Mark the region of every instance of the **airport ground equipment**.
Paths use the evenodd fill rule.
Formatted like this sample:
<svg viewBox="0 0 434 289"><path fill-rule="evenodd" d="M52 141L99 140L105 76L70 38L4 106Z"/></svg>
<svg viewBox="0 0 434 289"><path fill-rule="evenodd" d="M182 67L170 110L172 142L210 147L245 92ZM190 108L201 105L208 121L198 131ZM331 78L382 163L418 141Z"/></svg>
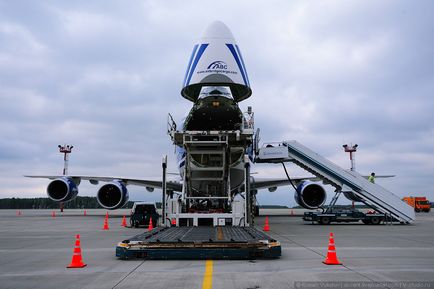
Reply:
<svg viewBox="0 0 434 289"><path fill-rule="evenodd" d="M269 225L269 221L268 216L266 216L265 223L263 229L264 232L266 232L270 230Z"/></svg>
<svg viewBox="0 0 434 289"><path fill-rule="evenodd" d="M80 236L78 233L76 236L75 246L74 247L72 259L71 263L66 267L69 268L82 268L88 265L84 263L82 258L80 242Z"/></svg>
<svg viewBox="0 0 434 289"><path fill-rule="evenodd" d="M184 154L183 189L182 193L179 197L168 194L165 201L166 207L164 218L170 226L169 220L175 219L178 226L197 226L208 225L215 226L219 225L248 226L253 222L251 199L249 195L250 170L249 163L249 157L245 155L245 148L251 144L253 132L252 130L238 130L236 131L170 131L170 135L175 145L184 149ZM237 179L240 184L234 184Z"/></svg>
<svg viewBox="0 0 434 289"><path fill-rule="evenodd" d="M59 151L60 153L64 154L64 162L63 175L68 175L68 171L69 155L72 152L73 146L67 145L58 145Z"/></svg>
<svg viewBox="0 0 434 289"><path fill-rule="evenodd" d="M108 216L106 213L106 216L104 220L103 229L104 230L109 230L108 220Z"/></svg>
<svg viewBox="0 0 434 289"><path fill-rule="evenodd" d="M402 200L412 207L413 207L415 212L430 212L431 208L431 204L427 199L426 197L413 197L409 196L411 197L404 197Z"/></svg>
<svg viewBox="0 0 434 289"><path fill-rule="evenodd" d="M250 159L246 151L253 143L253 131L252 127L242 125L239 130L223 131L179 131L169 115L168 132L177 149L182 149L180 162L184 169L181 175L183 179L183 190L179 195L166 189L166 175L167 160L163 157L163 200L164 208L162 212L163 226L154 229L119 243L116 249L116 256L122 259L138 258L153 259L233 259L276 258L281 256L281 250L280 243L264 233L253 227L254 199L250 191Z"/></svg>
<svg viewBox="0 0 434 289"><path fill-rule="evenodd" d="M278 258L281 254L281 248L280 243L259 230L252 227L224 226L210 227L202 226L200 227L159 227L121 242L116 246L116 256L121 259L132 259L136 258L147 259L245 259L268 258Z"/></svg>
<svg viewBox="0 0 434 289"><path fill-rule="evenodd" d="M138 228L140 226L148 226L149 222L152 217L153 227L157 226L157 224L159 217L155 203L143 202L135 202L132 208L130 218L130 226Z"/></svg>
<svg viewBox="0 0 434 289"><path fill-rule="evenodd" d="M394 218L403 223L410 223L415 220L415 214L413 208L401 200L395 195L377 184L371 183L358 173L354 171L345 170L296 141L283 141L283 142L269 146L260 147L256 162L271 163L292 162L316 176L326 184L329 184L335 187L337 191L341 191L345 194L351 194L361 199L359 200L379 212L389 215Z"/></svg>
<svg viewBox="0 0 434 289"><path fill-rule="evenodd" d="M329 238L329 242L328 249L327 253L326 258L323 262L324 264L329 265L342 265L342 264L339 260L336 253L336 249L334 241L334 235L331 231Z"/></svg>
<svg viewBox="0 0 434 289"><path fill-rule="evenodd" d="M344 144L343 147L345 152L348 152L349 154L351 165L350 171L355 171L355 153L357 150L358 145L357 144L353 145Z"/></svg>
<svg viewBox="0 0 434 289"><path fill-rule="evenodd" d="M388 214L380 213L371 210L366 213L360 211L353 208L338 208L335 206L338 199L342 193L341 191L337 190L330 203L322 212L316 211L304 212L303 220L307 221L311 221L313 223L318 223L323 225L327 225L333 222L341 223L342 222L348 223L351 222L357 222L361 221L365 224L377 225L383 222L390 224L399 221Z"/></svg>
<svg viewBox="0 0 434 289"><path fill-rule="evenodd" d="M356 222L362 221L364 224L368 224L377 225L385 221L395 221L397 220L389 220L389 218L386 214L374 212L372 213L366 213L353 209L336 209L326 212L305 212L303 218L304 221L309 221L313 223L317 223L327 225L333 222L343 223Z"/></svg>
<svg viewBox="0 0 434 289"><path fill-rule="evenodd" d="M123 215L121 225L123 227L127 227L126 217L127 216Z"/></svg>
<svg viewBox="0 0 434 289"><path fill-rule="evenodd" d="M68 145L64 144L66 145L58 145L59 151L59 152L64 154L64 161L63 176L68 175L68 171L69 155L72 151L73 147L72 145ZM64 202L60 202L59 205L60 211L63 212L64 210Z"/></svg>

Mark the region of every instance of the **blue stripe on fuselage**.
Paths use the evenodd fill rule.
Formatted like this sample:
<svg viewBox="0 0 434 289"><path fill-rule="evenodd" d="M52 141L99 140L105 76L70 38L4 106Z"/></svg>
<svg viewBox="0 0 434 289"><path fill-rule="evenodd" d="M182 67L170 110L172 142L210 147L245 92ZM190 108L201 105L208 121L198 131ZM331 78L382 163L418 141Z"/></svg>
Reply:
<svg viewBox="0 0 434 289"><path fill-rule="evenodd" d="M185 74L184 81L184 85L185 87L186 80L190 70L192 61L193 61L193 58L197 50L198 46L198 44L195 45L190 58L188 65L187 70Z"/></svg>
<svg viewBox="0 0 434 289"><path fill-rule="evenodd" d="M183 168L185 164L185 159L179 164L178 168L180 169L184 169Z"/></svg>
<svg viewBox="0 0 434 289"><path fill-rule="evenodd" d="M201 44L201 45L197 53L191 68L189 74L189 75L184 86L184 87L189 85L192 75L202 55L209 44Z"/></svg>
<svg viewBox="0 0 434 289"><path fill-rule="evenodd" d="M240 50L239 49L238 45L235 45L237 51L243 67L247 82L247 85L250 86L249 81L248 75L247 72L244 61L243 62L243 58Z"/></svg>
<svg viewBox="0 0 434 289"><path fill-rule="evenodd" d="M248 86L248 84L244 70L236 51L233 45L231 44L226 44L226 45L229 49L235 59L236 62L239 68L242 75L242 77L246 86Z"/></svg>
<svg viewBox="0 0 434 289"><path fill-rule="evenodd" d="M175 152L178 164L178 168L181 175L182 175L183 170L185 165L186 155L186 151L183 147L179 146L176 146L175 148Z"/></svg>

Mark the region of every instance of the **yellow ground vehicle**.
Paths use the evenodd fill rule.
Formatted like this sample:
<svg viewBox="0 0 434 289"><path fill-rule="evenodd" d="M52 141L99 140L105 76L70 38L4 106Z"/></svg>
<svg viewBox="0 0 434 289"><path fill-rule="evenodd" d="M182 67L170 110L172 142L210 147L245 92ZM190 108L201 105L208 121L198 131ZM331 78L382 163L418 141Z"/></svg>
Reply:
<svg viewBox="0 0 434 289"><path fill-rule="evenodd" d="M427 197L403 197L405 198L401 199L414 208L415 212L430 212L431 206L430 202L425 198Z"/></svg>

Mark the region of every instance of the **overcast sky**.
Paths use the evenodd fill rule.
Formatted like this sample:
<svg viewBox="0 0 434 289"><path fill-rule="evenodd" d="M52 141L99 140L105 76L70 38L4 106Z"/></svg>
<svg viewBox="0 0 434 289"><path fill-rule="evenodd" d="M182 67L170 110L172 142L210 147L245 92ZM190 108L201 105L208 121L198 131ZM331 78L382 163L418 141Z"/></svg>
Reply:
<svg viewBox="0 0 434 289"><path fill-rule="evenodd" d="M44 197L48 181L22 178L23 174L60 174L64 165L56 145L65 143L74 145L70 163L70 174L146 177L160 177L161 156L168 153L170 171L176 172L174 149L166 132L166 116L169 111L179 123L192 104L180 96L181 85L193 45L208 24L215 20L222 20L231 29L241 49L254 93L251 98L239 104L243 108L252 105L263 141L297 140L344 168L349 168L351 162L341 147L345 143L357 143L356 167L361 173L396 174L396 179L377 181L398 195L426 195L434 200L434 1L116 1L6 1L0 1L0 197ZM293 204L293 192L287 187L274 193L260 192L260 203L265 204ZM262 165L252 168L261 177L284 177L281 166ZM159 200L160 193L149 194L142 188L130 187L133 200ZM83 183L80 195L95 195L97 187ZM289 164L290 174L299 176L309 174Z"/></svg>

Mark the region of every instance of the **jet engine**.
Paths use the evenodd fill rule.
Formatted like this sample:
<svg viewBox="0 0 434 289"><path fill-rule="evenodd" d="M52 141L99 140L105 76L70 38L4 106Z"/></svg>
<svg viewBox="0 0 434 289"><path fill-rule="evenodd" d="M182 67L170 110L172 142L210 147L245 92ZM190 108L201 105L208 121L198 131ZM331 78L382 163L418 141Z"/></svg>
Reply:
<svg viewBox="0 0 434 289"><path fill-rule="evenodd" d="M127 202L129 198L128 192L126 187L121 181L116 180L104 185L98 190L97 195L97 200L100 205L105 209L112 210L120 208L124 206Z"/></svg>
<svg viewBox="0 0 434 289"><path fill-rule="evenodd" d="M73 199L77 196L78 192L77 184L74 182L72 178L65 177L61 177L51 181L47 187L47 194L50 199L57 202L65 202L69 201Z"/></svg>
<svg viewBox="0 0 434 289"><path fill-rule="evenodd" d="M314 209L318 208L322 206L326 200L326 193L323 187L319 184L308 181L304 181L298 186L294 196L297 203L301 206L307 209Z"/></svg>

